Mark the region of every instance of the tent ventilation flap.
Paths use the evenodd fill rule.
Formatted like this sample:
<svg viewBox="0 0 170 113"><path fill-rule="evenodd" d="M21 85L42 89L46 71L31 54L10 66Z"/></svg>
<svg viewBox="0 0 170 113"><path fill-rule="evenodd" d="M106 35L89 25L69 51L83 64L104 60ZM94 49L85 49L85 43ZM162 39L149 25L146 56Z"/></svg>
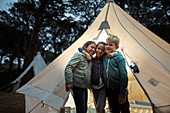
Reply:
<svg viewBox="0 0 170 113"><path fill-rule="evenodd" d="M110 27L107 20L106 20L102 22L98 30L109 29L110 29Z"/></svg>

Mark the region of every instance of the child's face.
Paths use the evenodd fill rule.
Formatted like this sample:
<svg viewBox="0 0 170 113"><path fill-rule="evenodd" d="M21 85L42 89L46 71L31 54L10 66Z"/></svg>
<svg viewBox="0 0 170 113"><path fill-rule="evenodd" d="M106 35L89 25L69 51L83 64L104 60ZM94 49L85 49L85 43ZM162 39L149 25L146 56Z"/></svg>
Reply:
<svg viewBox="0 0 170 113"><path fill-rule="evenodd" d="M110 53L115 52L118 47L119 46L116 46L114 42L108 41L106 39L105 51L107 54Z"/></svg>
<svg viewBox="0 0 170 113"><path fill-rule="evenodd" d="M96 46L97 45L93 43L89 45L90 46L85 47L86 52L89 53L90 56L93 56L95 52Z"/></svg>
<svg viewBox="0 0 170 113"><path fill-rule="evenodd" d="M105 51L105 45L101 44L98 44L97 48L96 46L96 57L99 58L103 56Z"/></svg>

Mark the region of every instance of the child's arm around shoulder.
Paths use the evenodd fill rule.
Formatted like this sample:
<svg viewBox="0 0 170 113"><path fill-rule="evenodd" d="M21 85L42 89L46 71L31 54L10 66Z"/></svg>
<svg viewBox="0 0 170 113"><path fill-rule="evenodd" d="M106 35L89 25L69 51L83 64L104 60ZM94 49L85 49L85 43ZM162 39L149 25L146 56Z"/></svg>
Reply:
<svg viewBox="0 0 170 113"><path fill-rule="evenodd" d="M108 58L111 58L118 53L120 52L116 51L115 52L109 53L107 54Z"/></svg>
<svg viewBox="0 0 170 113"><path fill-rule="evenodd" d="M86 55L86 59L89 61L92 61L92 57L82 48L78 48L79 52L80 52Z"/></svg>

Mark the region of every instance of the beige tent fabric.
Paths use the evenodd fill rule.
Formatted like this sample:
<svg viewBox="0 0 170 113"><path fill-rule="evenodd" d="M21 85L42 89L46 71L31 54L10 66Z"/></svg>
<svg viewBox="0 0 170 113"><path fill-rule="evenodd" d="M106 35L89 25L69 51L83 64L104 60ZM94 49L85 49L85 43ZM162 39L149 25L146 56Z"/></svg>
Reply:
<svg viewBox="0 0 170 113"><path fill-rule="evenodd" d="M108 17L108 21L111 28L112 33L120 38L121 42L121 43L125 48L124 50L126 54L130 57L132 61L134 60L139 62L140 73L135 75L137 78L142 86L145 90L152 103L154 104L154 107L161 108L165 106L169 106L167 110L169 109L170 110L170 82L169 84L170 78L170 60L168 60L170 57L170 48L169 44L164 41L160 38L144 27L131 17L122 10L115 4L110 4L110 7ZM113 18L115 18L115 21L113 21ZM150 79L150 83L148 82Z"/></svg>
<svg viewBox="0 0 170 113"><path fill-rule="evenodd" d="M33 97L25 95L25 103L27 103L25 106L25 113L29 113L31 110L31 113L49 113L47 112L51 113L49 112L53 113L56 113L56 110L46 105L41 103L41 101Z"/></svg>
<svg viewBox="0 0 170 113"><path fill-rule="evenodd" d="M141 73L135 73L129 72L129 99L147 102L148 101L144 93L145 92L152 104L155 111L170 112L170 82L169 84L170 78L170 48L169 44L164 41L139 23L125 12L113 2L108 2L105 6L101 12L92 24L80 38L48 66L37 76L31 80L24 86L17 91L19 92L28 95L32 96L40 100L47 105L50 106L59 111L60 105L56 104L59 102L61 103L65 101L64 100L66 93L64 86L64 73L65 67L75 52L78 52L77 48L82 46L86 41L92 40L99 36L102 31L98 29L103 21L107 20L110 27L111 28L106 30L106 31L115 35L120 38L121 44L124 48L122 53L125 54L125 58L129 60L127 62L129 66L129 61L137 61ZM142 89L137 86L142 85ZM136 79L139 81L139 85L137 82ZM131 75L135 75L135 78ZM44 92L45 94L41 93Z"/></svg>

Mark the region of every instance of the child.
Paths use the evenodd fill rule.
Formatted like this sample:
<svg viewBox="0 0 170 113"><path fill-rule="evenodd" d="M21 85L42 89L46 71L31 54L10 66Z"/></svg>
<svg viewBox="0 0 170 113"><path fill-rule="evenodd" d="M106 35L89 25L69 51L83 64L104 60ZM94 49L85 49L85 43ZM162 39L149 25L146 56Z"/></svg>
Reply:
<svg viewBox="0 0 170 113"><path fill-rule="evenodd" d="M104 83L106 86L106 94L108 98L109 106L112 113L130 113L129 108L129 104L127 94L127 90L128 80L126 66L124 57L122 56L120 52L119 52L111 58L108 58L107 55L104 55L103 59L104 67ZM117 51L115 50L119 48L119 38L115 36L111 35L106 39L105 51L107 54L112 53Z"/></svg>
<svg viewBox="0 0 170 113"><path fill-rule="evenodd" d="M105 88L103 81L103 56L105 53L105 43L103 42L99 42L96 47L96 57L94 58L92 58L92 89L94 97L94 103L96 108L96 112L99 113L103 113L105 112L104 108L105 108L106 99L106 95ZM86 54L87 59L90 60L91 60L91 56L85 51L81 48L79 48L79 51L85 54ZM114 54L109 54L111 58Z"/></svg>
<svg viewBox="0 0 170 113"><path fill-rule="evenodd" d="M96 112L99 113L103 113L105 112L104 108L105 108L106 99L106 95L105 88L103 81L103 56L105 52L105 43L103 42L99 42L96 47L96 56L92 61L92 89L94 97L94 101L96 109Z"/></svg>
<svg viewBox="0 0 170 113"><path fill-rule="evenodd" d="M87 88L90 88L91 84L91 62L88 62L85 55L83 53L79 52L76 52L68 63L65 69L65 74L66 86L66 90L68 90L72 89L73 91L74 96L73 97L75 102L76 108L77 113L86 113L87 111ZM91 56L95 53L96 43L92 41L89 41L84 44L83 49Z"/></svg>

